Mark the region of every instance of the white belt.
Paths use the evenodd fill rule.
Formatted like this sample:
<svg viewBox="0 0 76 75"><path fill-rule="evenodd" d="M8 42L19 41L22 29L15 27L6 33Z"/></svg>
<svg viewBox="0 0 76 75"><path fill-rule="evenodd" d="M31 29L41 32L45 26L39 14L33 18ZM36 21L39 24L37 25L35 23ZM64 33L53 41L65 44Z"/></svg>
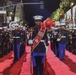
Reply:
<svg viewBox="0 0 76 75"><path fill-rule="evenodd" d="M61 36L62 38L66 38L66 36Z"/></svg>
<svg viewBox="0 0 76 75"><path fill-rule="evenodd" d="M39 41L42 42L46 42L43 40Z"/></svg>
<svg viewBox="0 0 76 75"><path fill-rule="evenodd" d="M58 38L57 37L57 41L60 41L62 39Z"/></svg>
<svg viewBox="0 0 76 75"><path fill-rule="evenodd" d="M15 38L21 38L19 37L12 37Z"/></svg>

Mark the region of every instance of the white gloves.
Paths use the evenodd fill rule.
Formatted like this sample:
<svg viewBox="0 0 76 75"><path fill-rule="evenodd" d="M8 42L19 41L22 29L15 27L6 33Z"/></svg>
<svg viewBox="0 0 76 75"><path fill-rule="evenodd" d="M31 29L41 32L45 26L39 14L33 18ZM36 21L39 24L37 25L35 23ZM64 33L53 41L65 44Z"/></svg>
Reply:
<svg viewBox="0 0 76 75"><path fill-rule="evenodd" d="M46 46L46 55L48 51L48 46Z"/></svg>
<svg viewBox="0 0 76 75"><path fill-rule="evenodd" d="M29 40L28 43L30 45L34 44L33 43L33 40Z"/></svg>
<svg viewBox="0 0 76 75"><path fill-rule="evenodd" d="M57 41L60 41L62 39L58 38L57 37Z"/></svg>

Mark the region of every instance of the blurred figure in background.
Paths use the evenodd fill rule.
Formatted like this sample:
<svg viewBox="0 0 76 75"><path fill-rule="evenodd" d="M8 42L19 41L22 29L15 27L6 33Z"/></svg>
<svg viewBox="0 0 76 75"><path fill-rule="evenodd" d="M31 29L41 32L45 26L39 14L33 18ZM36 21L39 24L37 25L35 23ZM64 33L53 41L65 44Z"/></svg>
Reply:
<svg viewBox="0 0 76 75"><path fill-rule="evenodd" d="M72 31L72 53L75 54L76 54L76 30L75 28L73 33Z"/></svg>
<svg viewBox="0 0 76 75"><path fill-rule="evenodd" d="M60 60L64 60L65 58L65 56L66 44L68 42L67 33L65 26L61 26L61 28L58 34L58 39L59 51L59 56Z"/></svg>

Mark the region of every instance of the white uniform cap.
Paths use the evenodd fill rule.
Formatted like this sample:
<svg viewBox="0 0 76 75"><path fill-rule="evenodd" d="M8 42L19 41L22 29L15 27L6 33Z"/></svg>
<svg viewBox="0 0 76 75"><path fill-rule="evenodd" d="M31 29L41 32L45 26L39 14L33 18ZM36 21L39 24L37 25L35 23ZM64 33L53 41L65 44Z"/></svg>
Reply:
<svg viewBox="0 0 76 75"><path fill-rule="evenodd" d="M3 29L3 27L0 27L0 29Z"/></svg>
<svg viewBox="0 0 76 75"><path fill-rule="evenodd" d="M33 20L42 20L43 16L37 15L32 17L35 19Z"/></svg>

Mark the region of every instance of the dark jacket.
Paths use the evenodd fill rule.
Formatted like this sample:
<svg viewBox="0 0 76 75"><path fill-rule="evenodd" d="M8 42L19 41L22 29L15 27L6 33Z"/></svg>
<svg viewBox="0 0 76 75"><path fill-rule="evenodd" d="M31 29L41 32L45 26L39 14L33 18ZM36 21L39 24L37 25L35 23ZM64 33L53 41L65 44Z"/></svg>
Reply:
<svg viewBox="0 0 76 75"><path fill-rule="evenodd" d="M14 30L12 34L13 34L13 43L16 44L20 44L21 42L21 32L18 30Z"/></svg>
<svg viewBox="0 0 76 75"><path fill-rule="evenodd" d="M64 44L66 44L68 40L68 35L66 30L62 30L62 28L58 34L58 38L60 38L60 39L59 43Z"/></svg>
<svg viewBox="0 0 76 75"><path fill-rule="evenodd" d="M72 45L73 49L76 49L76 31L72 33Z"/></svg>
<svg viewBox="0 0 76 75"><path fill-rule="evenodd" d="M45 47L44 42L40 42L37 46L33 51L33 52L40 53L45 53L46 52L46 48ZM36 25L34 28L34 32L32 38L34 39L38 33L40 29L40 28L41 27ZM48 45L48 42L47 31L46 31L42 39L43 40L45 41L46 45Z"/></svg>

